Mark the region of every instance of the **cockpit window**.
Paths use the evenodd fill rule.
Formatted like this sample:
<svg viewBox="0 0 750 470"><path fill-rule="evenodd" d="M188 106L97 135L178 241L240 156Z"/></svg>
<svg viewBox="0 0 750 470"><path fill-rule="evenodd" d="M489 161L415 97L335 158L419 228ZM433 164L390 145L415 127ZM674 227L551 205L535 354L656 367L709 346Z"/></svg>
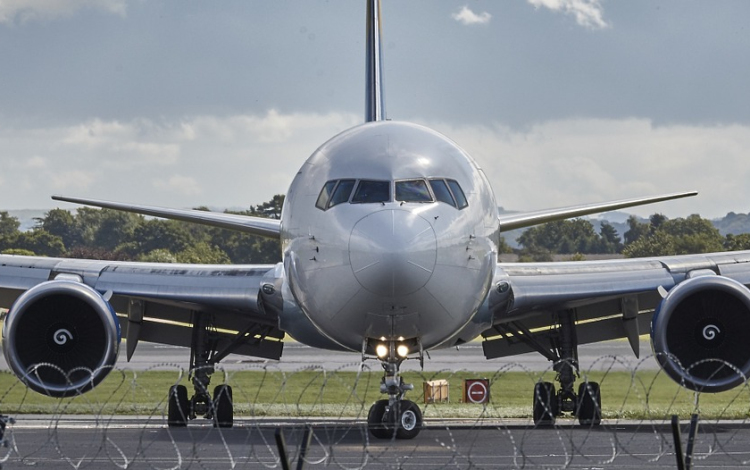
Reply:
<svg viewBox="0 0 750 470"><path fill-rule="evenodd" d="M320 193L318 198L316 202L316 207L323 210L327 208L331 195L338 181L334 180L326 183Z"/></svg>
<svg viewBox="0 0 750 470"><path fill-rule="evenodd" d="M429 182L437 201L445 203L450 205L456 208L456 203L444 179L431 179Z"/></svg>
<svg viewBox="0 0 750 470"><path fill-rule="evenodd" d="M395 198L397 201L412 202L432 202L433 200L426 183L424 180L408 180L404 181L397 181L395 185Z"/></svg>
<svg viewBox="0 0 750 470"><path fill-rule="evenodd" d="M468 206L468 203L464 194L460 186L457 181L453 180L446 180L457 203L458 209L462 209Z"/></svg>
<svg viewBox="0 0 750 470"><path fill-rule="evenodd" d="M334 191L332 198L328 207L332 207L338 204L348 202L350 196L355 184L356 180L352 179L343 179L345 180L340 180Z"/></svg>
<svg viewBox="0 0 750 470"><path fill-rule="evenodd" d="M391 181L341 179L326 182L317 199L315 206L320 209L324 210L346 202L355 203L383 203L391 201ZM457 181L443 178L432 178L428 180L423 179L401 180L395 182L395 201L425 203L436 201L445 203L459 209L467 207L468 203L464 193Z"/></svg>
<svg viewBox="0 0 750 470"><path fill-rule="evenodd" d="M352 199L352 203L369 203L388 202L390 199L390 181L360 180Z"/></svg>

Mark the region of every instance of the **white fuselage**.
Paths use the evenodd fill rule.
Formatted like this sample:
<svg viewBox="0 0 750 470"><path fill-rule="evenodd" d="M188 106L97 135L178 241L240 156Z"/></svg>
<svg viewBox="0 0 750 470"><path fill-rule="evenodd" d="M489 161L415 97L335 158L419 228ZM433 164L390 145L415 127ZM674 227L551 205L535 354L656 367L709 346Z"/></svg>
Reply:
<svg viewBox="0 0 750 470"><path fill-rule="evenodd" d="M422 126L402 122L380 121L363 124L339 134L320 147L304 164L290 186L282 213L281 234L286 279L297 303L310 321L322 334L347 349L359 351L365 339L417 340L425 350L447 341L469 323L486 298L496 263L499 232L497 206L485 175L468 154L447 138ZM356 187L363 181L389 182L390 195L375 202L359 202L356 188L345 202L329 206L321 205L319 197L327 182L332 187L343 179ZM424 181L432 194L432 202L404 202L397 192L396 185L403 180ZM459 184L468 204L464 207L436 201L435 179Z"/></svg>

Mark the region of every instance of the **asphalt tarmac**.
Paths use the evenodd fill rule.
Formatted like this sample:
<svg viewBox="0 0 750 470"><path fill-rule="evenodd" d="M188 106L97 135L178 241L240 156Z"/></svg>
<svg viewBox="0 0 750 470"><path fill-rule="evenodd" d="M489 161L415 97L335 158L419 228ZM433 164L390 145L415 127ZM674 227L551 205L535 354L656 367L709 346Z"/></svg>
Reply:
<svg viewBox="0 0 750 470"><path fill-rule="evenodd" d="M629 421L607 422L594 429L577 425L570 420L559 420L556 427L535 428L529 420L428 420L419 436L412 440L375 440L366 432L365 419L317 419L299 420L272 418L257 419L237 418L233 429L214 429L206 420L196 420L183 429L167 428L164 416L137 417L107 416L18 416L16 423L8 426L5 435L7 446L0 446L0 465L4 468L127 468L144 469L283 468L275 436L278 429L285 436L291 468L296 468L299 449L307 425L313 430L304 468L676 468L675 448L670 423ZM696 439L694 468L747 468L750 464L750 423L740 422L701 423ZM549 363L536 353L503 360L485 361L479 342L458 348L433 352L425 361L425 371L458 370L485 372L501 369L537 371L549 368ZM228 370L259 367L292 371L314 366L332 370L345 370L356 367L360 358L355 354L333 353L309 348L296 343L287 343L282 361L260 361L240 356L230 356L222 364ZM582 369L657 369L647 341L641 344L642 359L636 359L627 342L616 341L580 347L579 356ZM186 349L142 343L130 364L121 359L117 367L141 370L169 364L187 367L188 353ZM407 361L403 369L419 369L418 361ZM687 426L683 425L683 440L687 441ZM371 368L379 367L373 360Z"/></svg>
<svg viewBox="0 0 750 470"><path fill-rule="evenodd" d="M362 422L353 420L319 421L307 421L312 433L305 459L305 468L340 468L344 469L373 468L612 468L625 469L648 468L677 468L670 424L657 422L610 422L593 429L569 424L547 428L536 428L524 422L430 422L414 440L373 440ZM306 426L297 421L267 420L259 421L237 420L233 429L216 429L208 425L193 425L180 429L167 428L162 420L135 417L99 420L89 417L47 417L21 417L7 432L8 447L0 449L0 463L8 468L177 469L198 469L283 468L275 435L278 431L284 436L287 458L296 469ZM747 468L750 463L750 425L729 423L701 423L694 443L693 468ZM683 423L683 441L687 441L687 425Z"/></svg>

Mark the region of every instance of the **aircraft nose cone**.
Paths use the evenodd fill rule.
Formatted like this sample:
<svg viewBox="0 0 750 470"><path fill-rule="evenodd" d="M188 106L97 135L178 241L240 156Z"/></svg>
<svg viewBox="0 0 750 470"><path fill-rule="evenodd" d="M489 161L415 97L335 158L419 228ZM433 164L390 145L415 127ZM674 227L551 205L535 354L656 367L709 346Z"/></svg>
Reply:
<svg viewBox="0 0 750 470"><path fill-rule="evenodd" d="M375 294L389 297L407 295L417 291L428 282L434 270L437 256L437 245L435 233L428 221L416 214L402 210L385 210L368 215L360 220L352 230L349 245L350 261L354 275L362 287Z"/></svg>

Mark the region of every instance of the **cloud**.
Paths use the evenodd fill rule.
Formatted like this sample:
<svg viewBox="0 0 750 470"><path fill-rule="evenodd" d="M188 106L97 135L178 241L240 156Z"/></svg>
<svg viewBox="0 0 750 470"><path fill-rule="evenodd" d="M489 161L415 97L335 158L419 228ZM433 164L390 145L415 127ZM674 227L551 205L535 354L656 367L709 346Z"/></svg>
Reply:
<svg viewBox="0 0 750 470"><path fill-rule="evenodd" d="M536 8L544 7L550 10L574 16L578 24L585 27L593 29L601 29L610 26L603 20L603 8L601 4L601 0L526 0Z"/></svg>
<svg viewBox="0 0 750 470"><path fill-rule="evenodd" d="M84 190L91 186L97 178L97 171L90 169L88 170L71 170L55 172L50 175L50 187L56 191L67 191L71 190L79 191Z"/></svg>
<svg viewBox="0 0 750 470"><path fill-rule="evenodd" d="M485 11L479 14L475 13L470 9L469 9L468 5L464 5L459 12L452 14L452 18L460 23L464 25L469 25L488 24L491 19L491 14Z"/></svg>
<svg viewBox="0 0 750 470"><path fill-rule="evenodd" d="M23 23L30 21L43 21L70 17L80 10L87 9L97 10L125 17L126 13L127 0L1 0L0 5L0 23L12 23L16 22Z"/></svg>
<svg viewBox="0 0 750 470"><path fill-rule="evenodd" d="M222 207L246 207L269 200L274 194L285 193L297 170L311 153L330 137L361 122L361 116L350 114L282 113L272 110L260 115L200 116L157 121L139 119L130 121L92 120L73 125L45 128L23 128L0 120L0 166L5 183L0 198L0 209L56 207L48 196L62 192L67 195L183 207L206 205Z"/></svg>
<svg viewBox="0 0 750 470"><path fill-rule="evenodd" d="M203 190L196 178L190 176L178 175L174 175L166 179L153 179L152 183L154 187L160 190L186 196L203 194Z"/></svg>
<svg viewBox="0 0 750 470"><path fill-rule="evenodd" d="M699 190L700 196L679 201L626 210L644 216L659 211L673 218L698 213L705 217L720 217L731 211L750 212L750 187L746 183L750 178L750 168L746 156L750 143L750 125L705 126L689 125L655 126L647 119L567 119L542 123L525 130L516 130L500 125L459 127L434 123L424 123L448 135L474 157L487 175L495 191L499 205L511 210L530 210L691 190Z"/></svg>
<svg viewBox="0 0 750 470"><path fill-rule="evenodd" d="M285 193L296 173L310 154L330 137L361 122L361 116L347 113L284 113L272 110L262 114L186 117L174 120L90 121L71 126L47 128L23 128L0 121L0 167L4 181L0 195L0 210L28 208L48 209L57 205L48 198L52 193L174 207L211 206L241 208L269 200L274 194ZM729 212L750 212L750 167L746 155L750 144L750 125L699 126L695 125L656 126L648 119L566 119L539 123L524 130L498 124L478 125L453 125L429 120L418 121L445 134L473 156L486 173L498 197L497 203L508 209L529 210L697 189L701 194L695 198L629 210L643 216L659 211L673 218L699 212L703 217L720 217Z"/></svg>

